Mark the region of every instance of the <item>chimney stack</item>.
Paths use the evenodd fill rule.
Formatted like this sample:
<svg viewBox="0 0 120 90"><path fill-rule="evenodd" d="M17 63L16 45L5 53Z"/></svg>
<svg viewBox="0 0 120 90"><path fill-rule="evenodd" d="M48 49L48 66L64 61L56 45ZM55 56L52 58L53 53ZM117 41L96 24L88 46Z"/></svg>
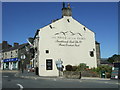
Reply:
<svg viewBox="0 0 120 90"><path fill-rule="evenodd" d="M65 3L63 1L63 8L65 8Z"/></svg>
<svg viewBox="0 0 120 90"><path fill-rule="evenodd" d="M70 7L70 3L69 2L67 6L68 6L69 9Z"/></svg>
<svg viewBox="0 0 120 90"><path fill-rule="evenodd" d="M20 44L18 43L14 43L14 47L18 46Z"/></svg>
<svg viewBox="0 0 120 90"><path fill-rule="evenodd" d="M2 49L7 49L8 48L8 44L7 41L2 41Z"/></svg>
<svg viewBox="0 0 120 90"><path fill-rule="evenodd" d="M3 49L7 49L11 47L13 46L11 45L9 45L7 41L2 41L2 49L5 50Z"/></svg>
<svg viewBox="0 0 120 90"><path fill-rule="evenodd" d="M70 7L70 3L68 3L67 7L65 7L65 3L63 3L62 13L62 17L67 16L72 16L72 9Z"/></svg>

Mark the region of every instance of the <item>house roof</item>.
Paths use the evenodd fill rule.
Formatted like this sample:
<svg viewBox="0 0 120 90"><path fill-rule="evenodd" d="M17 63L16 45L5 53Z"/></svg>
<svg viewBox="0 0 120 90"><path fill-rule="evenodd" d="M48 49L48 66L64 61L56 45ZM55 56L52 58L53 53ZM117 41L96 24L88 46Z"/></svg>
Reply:
<svg viewBox="0 0 120 90"><path fill-rule="evenodd" d="M69 25L69 29L71 27L72 23L68 23L70 24L67 23L65 22L69 20L71 22L72 20L73 23L77 23L75 24L80 26L79 30L81 27L81 31L84 30L83 27L87 30L85 31L91 32L95 34L95 33L84 25L82 24L78 21L72 17L70 16L63 16L65 17L55 20L57 21L52 22L49 24L48 24L45 26L39 29L38 30L41 31L46 28L48 28L48 27L52 29L52 28L55 29L53 28L58 28L62 30L64 26L65 29L67 24L68 26ZM39 31L37 31L36 34L39 34L37 32ZM62 28L62 26L63 26L63 27Z"/></svg>
<svg viewBox="0 0 120 90"><path fill-rule="evenodd" d="M95 42L97 44L101 44L96 41Z"/></svg>
<svg viewBox="0 0 120 90"><path fill-rule="evenodd" d="M25 43L20 45L19 45L15 47L13 47L3 50L3 52L5 52L13 50L22 48L29 43Z"/></svg>
<svg viewBox="0 0 120 90"><path fill-rule="evenodd" d="M2 50L2 43L0 43L0 50Z"/></svg>
<svg viewBox="0 0 120 90"><path fill-rule="evenodd" d="M106 60L101 60L100 63L103 64L112 64Z"/></svg>

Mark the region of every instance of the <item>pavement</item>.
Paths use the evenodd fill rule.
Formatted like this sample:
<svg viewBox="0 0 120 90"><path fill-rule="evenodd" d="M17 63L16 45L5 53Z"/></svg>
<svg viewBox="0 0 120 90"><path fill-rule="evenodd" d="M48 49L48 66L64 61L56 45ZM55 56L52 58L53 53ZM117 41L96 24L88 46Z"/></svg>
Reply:
<svg viewBox="0 0 120 90"><path fill-rule="evenodd" d="M16 70L0 70L0 73L5 72L15 73L16 71L16 73L20 71Z"/></svg>
<svg viewBox="0 0 120 90"><path fill-rule="evenodd" d="M29 72L29 73L26 71L23 72L23 73L20 71L14 71L12 72L16 72L15 77L25 78L32 79L69 79L64 77L60 76L62 77L56 77L58 76L54 77L56 76L51 77L47 76L39 76L34 73L36 72ZM110 80L110 78L106 78L92 77L81 77L81 80L91 79L90 80L92 79L93 80Z"/></svg>

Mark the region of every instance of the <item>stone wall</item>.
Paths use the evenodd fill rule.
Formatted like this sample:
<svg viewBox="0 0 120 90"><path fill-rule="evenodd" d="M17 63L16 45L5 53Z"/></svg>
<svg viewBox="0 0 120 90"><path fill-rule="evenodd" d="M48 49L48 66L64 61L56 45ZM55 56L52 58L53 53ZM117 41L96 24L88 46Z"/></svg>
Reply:
<svg viewBox="0 0 120 90"><path fill-rule="evenodd" d="M63 77L68 78L76 79L80 79L82 77L99 77L99 74L96 73L91 71L80 71L82 72L74 71L64 71L63 73Z"/></svg>

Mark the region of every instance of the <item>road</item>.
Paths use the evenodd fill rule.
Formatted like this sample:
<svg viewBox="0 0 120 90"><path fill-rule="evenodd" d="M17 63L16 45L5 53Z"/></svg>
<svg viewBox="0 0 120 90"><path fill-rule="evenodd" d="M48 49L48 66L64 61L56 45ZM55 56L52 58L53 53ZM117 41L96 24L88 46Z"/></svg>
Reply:
<svg viewBox="0 0 120 90"><path fill-rule="evenodd" d="M89 80L73 79L57 79L59 78L55 79L56 78L52 79L54 78L50 79L28 79L16 77L15 76L14 77L15 73L5 72L2 75L2 88L15 88L19 90L19 89L22 90L22 88L118 88L118 80Z"/></svg>

